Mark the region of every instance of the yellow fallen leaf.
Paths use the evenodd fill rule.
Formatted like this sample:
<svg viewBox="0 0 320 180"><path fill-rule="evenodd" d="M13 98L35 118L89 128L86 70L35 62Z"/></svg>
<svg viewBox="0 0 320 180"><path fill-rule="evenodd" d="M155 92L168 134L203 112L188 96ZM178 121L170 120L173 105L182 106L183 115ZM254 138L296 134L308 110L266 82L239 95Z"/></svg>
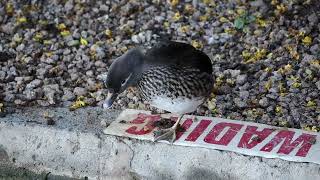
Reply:
<svg viewBox="0 0 320 180"><path fill-rule="evenodd" d="M188 13L192 13L194 9L192 5L190 4L186 4L184 8L185 12Z"/></svg>
<svg viewBox="0 0 320 180"><path fill-rule="evenodd" d="M248 59L253 55L247 50L243 50L245 51L242 51L242 57L247 60Z"/></svg>
<svg viewBox="0 0 320 180"><path fill-rule="evenodd" d="M4 112L4 104L2 103L0 103L0 112Z"/></svg>
<svg viewBox="0 0 320 180"><path fill-rule="evenodd" d="M257 59L261 59L265 57L267 52L267 50L265 49L258 49L256 53L255 54L255 58Z"/></svg>
<svg viewBox="0 0 320 180"><path fill-rule="evenodd" d="M112 31L110 29L106 29L105 32L106 36L109 38L113 37L112 36Z"/></svg>
<svg viewBox="0 0 320 180"><path fill-rule="evenodd" d="M263 70L266 72L271 72L272 70L272 68L268 67L267 67Z"/></svg>
<svg viewBox="0 0 320 180"><path fill-rule="evenodd" d="M308 125L306 125L302 127L303 130L313 132L319 132L320 131L320 127Z"/></svg>
<svg viewBox="0 0 320 180"><path fill-rule="evenodd" d="M215 7L216 6L216 2L213 0L202 0L202 2L206 5L210 7Z"/></svg>
<svg viewBox="0 0 320 180"><path fill-rule="evenodd" d="M41 32L37 32L34 37L33 39L36 41L41 41L43 37L43 34Z"/></svg>
<svg viewBox="0 0 320 180"><path fill-rule="evenodd" d="M318 60L313 60L309 62L310 65L316 67L316 68L320 68L320 59Z"/></svg>
<svg viewBox="0 0 320 180"><path fill-rule="evenodd" d="M281 114L282 112L282 107L280 106L276 106L275 111L277 113Z"/></svg>
<svg viewBox="0 0 320 180"><path fill-rule="evenodd" d="M272 81L270 80L268 80L265 84L264 86L266 90L269 90L270 89L272 85Z"/></svg>
<svg viewBox="0 0 320 180"><path fill-rule="evenodd" d="M63 36L69 36L71 34L70 31L66 30L64 30L59 33Z"/></svg>
<svg viewBox="0 0 320 180"><path fill-rule="evenodd" d="M178 5L179 1L180 0L168 0L170 5L173 6L174 6Z"/></svg>
<svg viewBox="0 0 320 180"><path fill-rule="evenodd" d="M299 31L297 35L299 37L303 37L305 34L305 32L303 31Z"/></svg>
<svg viewBox="0 0 320 180"><path fill-rule="evenodd" d="M236 11L238 15L242 15L245 14L245 10L243 9L237 9Z"/></svg>
<svg viewBox="0 0 320 180"><path fill-rule="evenodd" d="M235 84L235 80L233 79L228 78L227 80L226 78L226 83L232 85L234 85Z"/></svg>
<svg viewBox="0 0 320 180"><path fill-rule="evenodd" d="M286 88L285 88L283 83L281 82L279 85L279 91L281 96L284 96L285 94Z"/></svg>
<svg viewBox="0 0 320 180"><path fill-rule="evenodd" d="M245 63L254 63L263 58L266 57L267 53L267 50L265 49L257 49L257 50L254 54L249 57L246 58L248 59L244 59L245 61ZM246 54L244 55L248 55L250 54Z"/></svg>
<svg viewBox="0 0 320 180"><path fill-rule="evenodd" d="M7 3L6 6L6 13L10 15L12 15L14 12L14 7L12 3Z"/></svg>
<svg viewBox="0 0 320 180"><path fill-rule="evenodd" d="M223 76L218 76L216 79L215 85L218 86L222 85L223 81Z"/></svg>
<svg viewBox="0 0 320 180"><path fill-rule="evenodd" d="M163 22L165 23L163 24L165 28L168 28L170 25L170 23L166 21L167 22Z"/></svg>
<svg viewBox="0 0 320 180"><path fill-rule="evenodd" d="M21 17L17 19L17 22L21 24L22 23L26 23L27 21L26 17Z"/></svg>
<svg viewBox="0 0 320 180"><path fill-rule="evenodd" d="M201 1L205 4L210 4L212 0L203 0Z"/></svg>
<svg viewBox="0 0 320 180"><path fill-rule="evenodd" d="M284 120L279 120L278 122L280 126L285 127L289 127L290 123L289 125L288 121Z"/></svg>
<svg viewBox="0 0 320 180"><path fill-rule="evenodd" d="M297 47L293 45L287 45L286 48L289 52L289 53L292 57L293 58L296 60L299 60L300 56L296 49L297 49Z"/></svg>
<svg viewBox="0 0 320 180"><path fill-rule="evenodd" d="M66 25L64 23L60 23L59 25L58 23L58 28L59 30L63 30L66 29Z"/></svg>
<svg viewBox="0 0 320 180"><path fill-rule="evenodd" d="M208 15L203 15L199 17L199 20L203 22L208 20Z"/></svg>
<svg viewBox="0 0 320 180"><path fill-rule="evenodd" d="M187 25L180 27L179 30L184 33L188 32L189 30L189 26Z"/></svg>
<svg viewBox="0 0 320 180"><path fill-rule="evenodd" d="M122 52L125 52L129 49L125 46L124 46L120 48L121 53Z"/></svg>
<svg viewBox="0 0 320 180"><path fill-rule="evenodd" d="M88 104L84 101L84 97L83 96L79 96L81 97L78 97L76 101L69 107L70 110L74 110L85 106Z"/></svg>
<svg viewBox="0 0 320 180"><path fill-rule="evenodd" d="M80 40L81 45L85 45L84 46L88 45L88 41L85 39L81 37Z"/></svg>
<svg viewBox="0 0 320 180"><path fill-rule="evenodd" d="M208 101L208 106L209 110L214 111L216 108L216 101L213 97L212 99Z"/></svg>
<svg viewBox="0 0 320 180"><path fill-rule="evenodd" d="M219 21L223 23L228 22L230 21L228 19L224 17L220 17L219 20Z"/></svg>
<svg viewBox="0 0 320 180"><path fill-rule="evenodd" d="M266 27L267 25L267 21L260 18L257 18L256 20L257 24L261 27Z"/></svg>
<svg viewBox="0 0 320 180"><path fill-rule="evenodd" d="M44 45L48 45L52 44L52 41L50 40L44 40L43 43Z"/></svg>
<svg viewBox="0 0 320 180"><path fill-rule="evenodd" d="M235 34L238 32L234 29L230 28L226 28L225 30L224 28L224 32L228 34Z"/></svg>
<svg viewBox="0 0 320 180"><path fill-rule="evenodd" d="M53 54L53 52L49 51L50 52L46 52L45 54L47 57L51 57Z"/></svg>
<svg viewBox="0 0 320 180"><path fill-rule="evenodd" d="M292 65L290 64L288 64L284 66L284 70L288 72L292 70Z"/></svg>
<svg viewBox="0 0 320 180"><path fill-rule="evenodd" d="M311 100L309 101L308 101L306 106L309 107L313 107L317 105L317 103Z"/></svg>
<svg viewBox="0 0 320 180"><path fill-rule="evenodd" d="M301 87L301 83L297 82L295 82L291 85L296 88L297 88Z"/></svg>
<svg viewBox="0 0 320 180"><path fill-rule="evenodd" d="M180 20L181 16L182 15L178 12L176 12L173 17L173 20L176 21Z"/></svg>
<svg viewBox="0 0 320 180"><path fill-rule="evenodd" d="M316 126L312 126L311 131L315 132L319 132L320 130L320 128Z"/></svg>
<svg viewBox="0 0 320 180"><path fill-rule="evenodd" d="M271 5L275 5L279 3L278 0L272 0L271 3Z"/></svg>
<svg viewBox="0 0 320 180"><path fill-rule="evenodd" d="M290 64L289 64L285 65L285 66L278 69L278 72L281 74L286 74L292 71L292 65Z"/></svg>
<svg viewBox="0 0 320 180"><path fill-rule="evenodd" d="M280 5L276 5L276 13L278 14L282 14L286 12L287 11L287 7L283 4L278 4Z"/></svg>
<svg viewBox="0 0 320 180"><path fill-rule="evenodd" d="M191 43L192 46L198 49L200 49L204 46L203 45L200 41L195 40L194 39Z"/></svg>
<svg viewBox="0 0 320 180"><path fill-rule="evenodd" d="M312 38L309 36L307 36L302 39L302 43L307 46L311 45L312 43Z"/></svg>

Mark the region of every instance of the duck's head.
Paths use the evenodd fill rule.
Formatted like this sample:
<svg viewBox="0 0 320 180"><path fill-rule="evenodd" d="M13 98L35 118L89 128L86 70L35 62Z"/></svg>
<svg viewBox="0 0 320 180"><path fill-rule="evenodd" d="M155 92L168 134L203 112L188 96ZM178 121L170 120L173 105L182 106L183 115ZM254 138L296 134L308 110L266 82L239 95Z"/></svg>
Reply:
<svg viewBox="0 0 320 180"><path fill-rule="evenodd" d="M108 90L108 94L106 99L103 105L104 108L110 108L117 97L117 96L129 87L131 86L135 86L140 75L143 63L144 56L140 49L135 48L129 51L123 55L114 60L111 65L108 72L106 82L105 80L105 85Z"/></svg>

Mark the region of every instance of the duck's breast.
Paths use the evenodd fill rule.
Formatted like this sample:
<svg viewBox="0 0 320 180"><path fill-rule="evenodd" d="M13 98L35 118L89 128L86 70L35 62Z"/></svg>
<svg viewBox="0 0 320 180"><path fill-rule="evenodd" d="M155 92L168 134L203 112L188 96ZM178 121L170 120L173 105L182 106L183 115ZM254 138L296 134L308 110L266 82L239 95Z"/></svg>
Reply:
<svg viewBox="0 0 320 180"><path fill-rule="evenodd" d="M191 99L183 97L180 97L173 99L169 97L163 96L154 96L150 101L150 105L157 108L168 111L172 113L179 114L183 114L193 112L197 109L197 107L203 103L205 99L206 98L199 98L201 97Z"/></svg>

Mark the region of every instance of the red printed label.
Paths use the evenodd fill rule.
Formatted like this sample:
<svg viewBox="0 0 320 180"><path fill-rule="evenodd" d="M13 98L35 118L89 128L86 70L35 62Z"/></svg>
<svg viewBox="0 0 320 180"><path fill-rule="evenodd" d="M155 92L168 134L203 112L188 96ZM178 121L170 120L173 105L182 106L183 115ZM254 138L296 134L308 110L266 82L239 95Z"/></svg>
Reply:
<svg viewBox="0 0 320 180"><path fill-rule="evenodd" d="M284 130L276 134L274 138L261 149L261 151L265 151L269 152L281 142L284 140L284 141L277 153L288 154L295 148L297 148L297 146L301 144L301 146L296 154L296 156L300 156L305 157L307 154L312 145L312 143L315 139L315 135L306 134L304 133L292 142L293 137L295 133L296 132Z"/></svg>
<svg viewBox="0 0 320 180"><path fill-rule="evenodd" d="M185 115L180 122L180 126L183 130L177 130L176 136L176 140L173 145L200 147L211 149L217 149L231 151L249 155L271 158L279 158L292 161L305 162L311 162L320 164L320 157L319 155L320 143L319 133L312 132L308 132L298 129L280 129L276 127L261 124L224 119L211 117L196 117L197 121L192 121L191 116ZM164 118L166 119L171 118L171 120L176 121L177 117L170 114L154 115L149 114L145 111L131 110L125 110L120 115L117 120L113 121L103 132L111 135L123 136L140 139L154 141L153 131L156 129L155 122L160 121ZM161 140L160 142L171 143Z"/></svg>
<svg viewBox="0 0 320 180"><path fill-rule="evenodd" d="M238 147L243 148L245 148L250 149L254 147L259 143L263 142L273 131L272 129L266 128L261 131L257 131L257 128L259 127L253 126L247 126L247 127L244 134L242 136L238 145Z"/></svg>
<svg viewBox="0 0 320 180"><path fill-rule="evenodd" d="M241 128L244 125L232 123L226 123L222 122L214 126L212 130L209 133L204 139L205 142L212 144L224 145L225 146L229 144L230 142ZM223 137L219 140L216 139L219 134L226 128L228 128L227 132L223 135Z"/></svg>

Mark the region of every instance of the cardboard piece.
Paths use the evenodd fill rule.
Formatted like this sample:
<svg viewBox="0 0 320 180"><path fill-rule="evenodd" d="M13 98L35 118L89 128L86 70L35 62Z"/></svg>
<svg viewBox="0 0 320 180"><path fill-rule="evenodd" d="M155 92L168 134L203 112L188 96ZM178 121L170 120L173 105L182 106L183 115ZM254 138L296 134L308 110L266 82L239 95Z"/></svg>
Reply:
<svg viewBox="0 0 320 180"><path fill-rule="evenodd" d="M173 145L190 146L230 151L253 156L259 156L267 158L278 158L290 161L303 162L310 162L320 164L320 140L319 133L313 132L309 132L298 129L286 128L282 128L261 124L249 122L224 119L220 118L199 116L195 117L186 114L180 122L180 124L186 131L177 133L177 138ZM152 115L147 111L127 109L120 114L118 118L107 127L104 131L105 134L120 136L152 141L154 140L153 131L157 129L153 124L162 118L170 118L175 121L178 118L170 114L158 115ZM166 141L160 141L158 142L170 143Z"/></svg>

